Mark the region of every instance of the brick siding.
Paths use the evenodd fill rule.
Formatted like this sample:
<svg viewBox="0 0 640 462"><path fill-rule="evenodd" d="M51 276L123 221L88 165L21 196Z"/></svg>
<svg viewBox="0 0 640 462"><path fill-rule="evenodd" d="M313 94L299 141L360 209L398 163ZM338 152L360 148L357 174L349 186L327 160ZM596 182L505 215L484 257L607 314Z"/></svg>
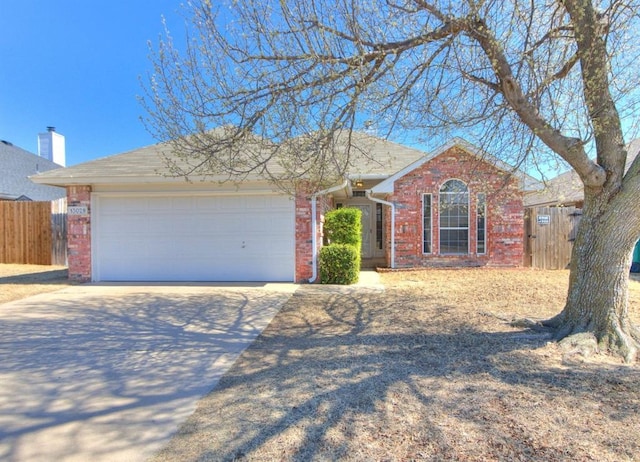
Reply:
<svg viewBox="0 0 640 462"><path fill-rule="evenodd" d="M68 263L68 269L69 279L83 282L90 281L92 277L91 268L91 186L67 186L67 206L85 206L88 212L87 215L67 215Z"/></svg>
<svg viewBox="0 0 640 462"><path fill-rule="evenodd" d="M310 198L302 195L295 198L295 260L295 278L296 282L302 282L312 277L312 264L313 252L311 228L312 226L312 210Z"/></svg>
<svg viewBox="0 0 640 462"><path fill-rule="evenodd" d="M296 256L295 269L295 282L301 283L306 282L313 276L313 256L312 225L312 204L311 199L308 195L300 194L296 197L295 204L295 252ZM323 235L323 230L324 212L330 208L331 199L327 197L318 197L316 208L316 249L318 252L322 245Z"/></svg>
<svg viewBox="0 0 640 462"><path fill-rule="evenodd" d="M386 198L396 204L395 231L395 262L397 268L435 266L521 266L523 259L524 215L523 197L517 178L511 177L505 172L457 147L453 147L397 180L394 186L394 193ZM452 179L462 180L467 186L469 194L469 253L464 255L441 255L439 251L439 190L444 183ZM480 192L486 194L486 254L476 254L477 218L477 196ZM426 192L432 194L432 254L423 254L423 196ZM385 220L387 224L387 236L390 236L390 223L389 208L385 207ZM390 243L386 242L387 261L390 261Z"/></svg>

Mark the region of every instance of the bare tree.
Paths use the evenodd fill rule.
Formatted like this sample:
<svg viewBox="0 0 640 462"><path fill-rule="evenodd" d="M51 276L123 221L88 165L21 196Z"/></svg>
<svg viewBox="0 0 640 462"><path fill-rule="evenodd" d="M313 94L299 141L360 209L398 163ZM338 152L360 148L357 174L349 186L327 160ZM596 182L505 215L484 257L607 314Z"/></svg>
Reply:
<svg viewBox="0 0 640 462"><path fill-rule="evenodd" d="M640 330L630 324L628 314L628 272L633 245L640 237L640 155L626 172L625 136L638 113L638 0L283 0L276 2L237 0L223 6L204 0L188 3L191 26L183 46L176 46L168 33L153 53L154 73L147 88L148 124L160 140L171 142L187 164L174 165L178 174L223 174L236 179L256 172L286 188L284 180L312 179L318 185L335 180L362 156L337 147L336 142L349 146L349 132L373 122L382 135L402 133L426 138L449 132L462 132L496 155L511 156L510 163L540 170L549 160L569 164L584 183L584 212L573 251L569 292L564 310L549 323L557 328L558 338L581 332L594 333L601 347L634 362L640 338Z"/></svg>

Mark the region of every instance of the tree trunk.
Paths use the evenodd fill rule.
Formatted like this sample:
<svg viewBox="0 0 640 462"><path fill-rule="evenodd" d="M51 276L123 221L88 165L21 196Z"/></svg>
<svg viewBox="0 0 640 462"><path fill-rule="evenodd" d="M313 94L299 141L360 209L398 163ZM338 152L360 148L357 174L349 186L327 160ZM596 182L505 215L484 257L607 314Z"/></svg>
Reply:
<svg viewBox="0 0 640 462"><path fill-rule="evenodd" d="M627 363L635 361L640 343L640 328L631 324L628 314L628 285L633 246L638 238L638 220L634 213L625 213L619 209L629 205L629 210L636 207L619 196L614 201L605 203L602 198L585 197L585 206L572 253L569 287L566 305L561 313L545 323L557 328L556 335L558 340L574 334L591 333L595 335L600 350L622 356Z"/></svg>

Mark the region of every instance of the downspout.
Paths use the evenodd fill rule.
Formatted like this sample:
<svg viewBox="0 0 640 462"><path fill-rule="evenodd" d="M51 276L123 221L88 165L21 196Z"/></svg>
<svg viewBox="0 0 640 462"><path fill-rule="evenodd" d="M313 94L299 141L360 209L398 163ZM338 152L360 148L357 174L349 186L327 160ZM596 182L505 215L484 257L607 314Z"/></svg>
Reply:
<svg viewBox="0 0 640 462"><path fill-rule="evenodd" d="M395 267L395 207L394 203L377 198L373 197L371 194L371 190L367 190L366 195L367 199L385 205L389 206L391 209L391 246L391 257L390 266L393 270Z"/></svg>
<svg viewBox="0 0 640 462"><path fill-rule="evenodd" d="M311 207L312 220L311 218L312 230L312 275L308 282L313 283L317 278L317 261L318 257L317 240L317 197L321 195L325 195L347 187L348 185L348 179L345 179L342 184L323 190L317 192L312 195Z"/></svg>

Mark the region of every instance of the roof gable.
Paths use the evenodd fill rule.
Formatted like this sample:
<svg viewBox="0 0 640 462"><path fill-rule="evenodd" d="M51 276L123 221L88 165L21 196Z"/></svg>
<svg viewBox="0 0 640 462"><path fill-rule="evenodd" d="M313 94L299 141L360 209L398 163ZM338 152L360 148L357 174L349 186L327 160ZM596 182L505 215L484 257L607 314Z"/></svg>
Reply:
<svg viewBox="0 0 640 462"><path fill-rule="evenodd" d="M457 147L479 160L484 161L489 163L498 169L508 173L514 173L514 168L502 161L480 149L463 139L457 137L452 139L403 168L380 183L372 188L371 192L374 194L389 194L394 192L394 182L413 171L421 167L428 162L452 149L452 148ZM532 187L537 183L535 179L521 172L520 171L521 183L521 188L526 189Z"/></svg>

